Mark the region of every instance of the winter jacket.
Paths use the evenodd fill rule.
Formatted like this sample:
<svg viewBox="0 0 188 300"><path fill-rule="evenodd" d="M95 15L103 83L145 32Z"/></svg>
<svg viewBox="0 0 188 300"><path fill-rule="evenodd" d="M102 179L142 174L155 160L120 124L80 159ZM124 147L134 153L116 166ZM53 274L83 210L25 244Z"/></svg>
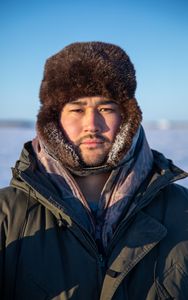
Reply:
<svg viewBox="0 0 188 300"><path fill-rule="evenodd" d="M141 203L125 218L122 212L122 217L105 254L101 254L93 238L76 220L76 211L72 212L64 201L58 197L58 193L47 177L36 172L36 163L31 148L31 144L27 143L23 149L21 157L13 170L13 178L10 186L1 190L0 195L0 299L13 300L45 300L49 299L60 300L140 300L171 299L188 300L188 190L172 182L187 176L185 172L176 167L160 153L153 151L154 159L154 164L152 173L139 189L134 197L142 199Z"/></svg>

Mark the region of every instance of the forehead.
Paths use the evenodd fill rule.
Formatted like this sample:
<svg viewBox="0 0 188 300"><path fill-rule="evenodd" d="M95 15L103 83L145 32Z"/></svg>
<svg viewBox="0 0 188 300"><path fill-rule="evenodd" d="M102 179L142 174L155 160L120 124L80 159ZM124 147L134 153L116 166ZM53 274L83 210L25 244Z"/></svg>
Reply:
<svg viewBox="0 0 188 300"><path fill-rule="evenodd" d="M102 97L103 96L97 96L93 97L88 97L80 98L76 100L66 104L65 106L72 105L76 105L87 106L92 107L90 106L107 105L118 105L114 100Z"/></svg>

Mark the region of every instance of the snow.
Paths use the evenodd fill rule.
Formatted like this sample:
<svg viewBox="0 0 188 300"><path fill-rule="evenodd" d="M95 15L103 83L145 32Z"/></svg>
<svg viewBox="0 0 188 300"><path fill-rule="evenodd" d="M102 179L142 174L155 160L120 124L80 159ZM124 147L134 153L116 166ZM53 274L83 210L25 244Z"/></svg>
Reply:
<svg viewBox="0 0 188 300"><path fill-rule="evenodd" d="M167 126L163 129L157 129L145 128L146 136L151 147L163 153L168 158L172 159L175 164L187 171L188 171L188 128L180 129L169 129ZM8 185L12 176L11 172L11 168L15 165L16 160L19 159L20 154L24 143L31 139L35 137L35 130L31 128L5 128L1 127L0 130L0 139L1 143L0 152L0 188ZM188 187L188 179L184 179L179 181L180 184Z"/></svg>

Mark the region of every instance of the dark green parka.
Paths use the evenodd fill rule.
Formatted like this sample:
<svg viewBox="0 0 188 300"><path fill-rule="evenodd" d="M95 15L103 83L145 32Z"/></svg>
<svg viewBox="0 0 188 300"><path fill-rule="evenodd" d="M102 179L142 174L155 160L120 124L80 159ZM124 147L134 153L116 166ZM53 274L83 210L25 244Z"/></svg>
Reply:
<svg viewBox="0 0 188 300"><path fill-rule="evenodd" d="M133 200L139 197L142 201L128 217L122 218L115 232L105 255L101 255L93 238L77 221L76 212L72 212L64 201L60 197L48 178L37 171L34 157L31 150L31 143L25 145L20 159L13 170L13 177L10 187L2 189L0 193L0 299L13 300L68 300L140 300L169 299L188 300L188 190L172 182L188 175L176 167L162 155L154 151L154 165L153 172L150 177L138 191Z"/></svg>

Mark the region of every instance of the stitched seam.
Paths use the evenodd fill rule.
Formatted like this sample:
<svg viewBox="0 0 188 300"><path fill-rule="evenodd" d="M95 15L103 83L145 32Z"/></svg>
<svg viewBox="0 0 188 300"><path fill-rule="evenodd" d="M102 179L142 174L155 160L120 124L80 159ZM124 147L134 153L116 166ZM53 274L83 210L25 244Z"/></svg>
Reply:
<svg viewBox="0 0 188 300"><path fill-rule="evenodd" d="M177 263L176 266L177 268L184 277L188 277L187 271L186 273L181 264Z"/></svg>
<svg viewBox="0 0 188 300"><path fill-rule="evenodd" d="M163 288L157 280L156 283L157 281L158 291L160 292L160 296L159 294L160 298L162 298L163 300L164 297L168 299L170 299L170 296L164 288L164 286Z"/></svg>

